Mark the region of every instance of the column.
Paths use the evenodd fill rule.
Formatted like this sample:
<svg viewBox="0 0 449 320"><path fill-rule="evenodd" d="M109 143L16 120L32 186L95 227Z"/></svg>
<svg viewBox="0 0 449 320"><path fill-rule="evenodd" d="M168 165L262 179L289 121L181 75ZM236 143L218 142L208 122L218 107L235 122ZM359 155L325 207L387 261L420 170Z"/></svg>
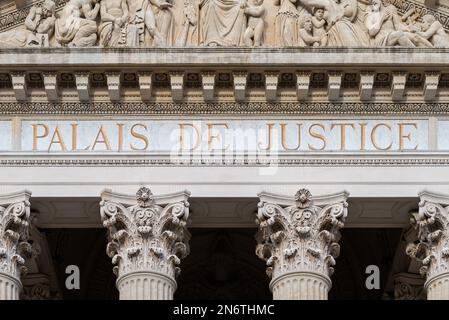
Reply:
<svg viewBox="0 0 449 320"><path fill-rule="evenodd" d="M260 226L256 238L258 242L256 253L260 258L266 261L268 276L272 278L269 286L275 300L327 300L331 284L330 276L332 275L340 249L338 242L340 238L340 229L344 226L344 222L347 215L347 192L338 194L313 198L309 190L300 189L294 197L281 196L265 193L260 193L256 223Z"/></svg>
<svg viewBox="0 0 449 320"><path fill-rule="evenodd" d="M107 246L107 253L112 259L112 263L116 265L113 270L117 277L116 284L120 294L120 300L172 300L177 286L175 278L180 272L180 261L190 253L188 244L190 235L186 227L189 216L189 207L188 198L190 193L186 191L174 194L159 196L154 196L148 188L142 187L137 191L136 196L131 196L114 193L107 189L101 194L100 212L104 227L108 229L109 242Z"/></svg>
<svg viewBox="0 0 449 320"><path fill-rule="evenodd" d="M27 191L24 191L12 194L0 195L0 300L18 300L22 287L20 279L21 273L26 272L25 260L31 253L31 246L27 241L29 236L30 214L30 200L31 193Z"/></svg>
<svg viewBox="0 0 449 320"><path fill-rule="evenodd" d="M420 193L419 213L413 216L411 220L412 224L418 229L418 239L417 243L411 243L407 246L406 253L410 256L423 263L419 273L426 278L424 286L427 292L427 300L449 300L449 196L445 196L434 194L427 192Z"/></svg>

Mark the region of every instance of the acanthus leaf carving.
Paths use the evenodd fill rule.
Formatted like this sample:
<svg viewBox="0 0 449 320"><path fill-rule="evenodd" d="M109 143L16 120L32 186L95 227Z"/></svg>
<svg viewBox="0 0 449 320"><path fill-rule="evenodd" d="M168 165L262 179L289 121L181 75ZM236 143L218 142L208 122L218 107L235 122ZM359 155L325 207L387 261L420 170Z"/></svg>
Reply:
<svg viewBox="0 0 449 320"><path fill-rule="evenodd" d="M419 213L412 218L411 222L418 231L418 238L417 242L407 244L406 253L411 257L416 259L422 262L422 266L420 270L421 275L427 277L427 283L431 282L434 278L449 272L449 201L442 197L424 192L421 195L421 199L419 205Z"/></svg>
<svg viewBox="0 0 449 320"><path fill-rule="evenodd" d="M333 272L333 267L336 263L335 259L338 257L340 249L338 243L340 236L339 230L343 227L347 212L346 193L315 201L310 192L305 189L300 189L294 197L287 200L283 197L265 194L260 195L256 222L259 226L259 231L256 237L258 241L256 252L257 256L266 261L268 275L274 280L286 274L306 272L318 273L328 278Z"/></svg>
<svg viewBox="0 0 449 320"><path fill-rule="evenodd" d="M128 203L120 203L112 199L102 200L100 204L100 212L103 224L109 231L109 242L106 249L107 254L115 265L114 272L119 278L131 273L140 272L152 272L166 275L174 280L180 271L178 266L183 258L188 255L189 248L188 243L190 236L186 227L189 216L189 205L186 198L177 202L168 204L164 206L157 204L151 191L147 187L142 187L137 192L134 206Z"/></svg>
<svg viewBox="0 0 449 320"><path fill-rule="evenodd" d="M30 218L30 203L29 199L30 195L27 191L22 193L0 197L0 272L11 276L19 281L21 274L25 274L28 270L25 266L25 262L33 253L33 249L30 243L27 242L29 238Z"/></svg>

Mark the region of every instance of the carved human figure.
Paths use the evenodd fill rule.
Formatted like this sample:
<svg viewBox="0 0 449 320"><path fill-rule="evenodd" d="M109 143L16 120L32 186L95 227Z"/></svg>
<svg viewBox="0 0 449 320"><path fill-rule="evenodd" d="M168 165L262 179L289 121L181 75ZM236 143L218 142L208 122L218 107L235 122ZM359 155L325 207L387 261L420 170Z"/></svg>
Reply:
<svg viewBox="0 0 449 320"><path fill-rule="evenodd" d="M174 40L174 27L175 27L173 19L173 14L171 10L173 5L172 0L168 0L167 2L163 2L155 1L151 3L155 6L156 20L156 26L159 33L161 37L161 41L163 41L159 44L165 46L169 45L173 45Z"/></svg>
<svg viewBox="0 0 449 320"><path fill-rule="evenodd" d="M126 33L128 17L128 8L125 0L101 0L101 6L100 10L101 18L101 23L98 28L99 41L99 45L103 47L112 47L124 45L126 44Z"/></svg>
<svg viewBox="0 0 449 320"><path fill-rule="evenodd" d="M328 27L328 32L327 45L340 47L369 46L369 39L365 32L358 24L354 23L356 19L358 11L358 4L357 0L307 0L301 0L302 4L310 8L323 8L326 12L325 20L326 20Z"/></svg>
<svg viewBox="0 0 449 320"><path fill-rule="evenodd" d="M180 32L177 37L176 44L178 46L185 46L189 43L192 44L195 42L193 38L194 34L197 30L198 20L198 10L194 0L184 0L184 9L183 11L184 19L182 23L182 27Z"/></svg>
<svg viewBox="0 0 449 320"><path fill-rule="evenodd" d="M301 20L300 24L299 37L300 40L299 45L302 46L318 46L320 45L321 37L313 35L313 26L312 17L308 15L304 15Z"/></svg>
<svg viewBox="0 0 449 320"><path fill-rule="evenodd" d="M149 44L152 38L152 46L162 46L166 44L166 34L163 33L165 27L157 27L156 22L156 16L153 10L152 5L158 8L162 11L168 10L172 7L171 3L156 0L152 1L146 0L126 0L129 12L129 21L127 37L127 46L144 46Z"/></svg>
<svg viewBox="0 0 449 320"><path fill-rule="evenodd" d="M199 3L200 9L201 32L200 39L200 43L205 46L240 46L243 42L243 38L246 27L246 17L243 9L246 7L246 0L203 0Z"/></svg>
<svg viewBox="0 0 449 320"><path fill-rule="evenodd" d="M408 47L423 46L430 47L433 45L423 37L416 33L417 29L412 26L407 26L403 24L395 6L391 4L384 6L381 0L372 0L372 4L365 19L365 24L371 39L371 44L375 46L403 46Z"/></svg>
<svg viewBox="0 0 449 320"><path fill-rule="evenodd" d="M253 5L247 5L244 10L245 15L248 17L247 26L244 36L244 42L246 46L253 46L258 47L262 45L263 36L264 30L264 21L263 17L265 13L265 9L262 5L264 0L253 0Z"/></svg>
<svg viewBox="0 0 449 320"><path fill-rule="evenodd" d="M280 5L280 6L275 19L275 25L276 45L280 47L288 46L292 46L296 45L298 41L299 20L299 12L296 6L296 0L275 0L275 5Z"/></svg>
<svg viewBox="0 0 449 320"><path fill-rule="evenodd" d="M56 22L55 34L57 42L63 46L67 46L86 47L95 45L97 38L97 24L95 20L96 19L100 9L100 5L99 0L70 0L65 6Z"/></svg>
<svg viewBox="0 0 449 320"><path fill-rule="evenodd" d="M324 13L325 13L323 8L314 8L313 13L312 21L313 29L313 36L321 38L320 43L321 46L325 46L327 42L326 27L326 21L324 18Z"/></svg>
<svg viewBox="0 0 449 320"><path fill-rule="evenodd" d="M0 47L15 47L36 46L49 47L49 40L52 36L54 32L55 20L55 12L56 4L51 0L45 0L41 7L32 6L25 20L25 29L8 31L0 34Z"/></svg>
<svg viewBox="0 0 449 320"><path fill-rule="evenodd" d="M434 47L449 47L449 36L444 29L441 23L431 14L427 14L422 17L422 21L421 25L422 27L422 31L417 33L422 37L430 41Z"/></svg>

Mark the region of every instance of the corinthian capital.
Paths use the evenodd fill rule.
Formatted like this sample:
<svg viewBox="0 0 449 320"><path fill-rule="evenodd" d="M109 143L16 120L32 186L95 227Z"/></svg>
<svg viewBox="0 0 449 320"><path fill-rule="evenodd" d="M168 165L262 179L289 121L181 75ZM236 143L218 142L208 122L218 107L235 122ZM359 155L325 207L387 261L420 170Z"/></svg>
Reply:
<svg viewBox="0 0 449 320"><path fill-rule="evenodd" d="M256 253L260 258L265 260L267 265L267 274L273 279L272 284L278 278L289 274L312 273L321 276L330 285L330 276L333 272L333 267L336 263L335 259L338 257L340 249L338 242L340 238L339 230L344 226L344 222L347 215L347 192L328 196L313 197L307 189L300 189L293 198L263 193L258 195L260 199L256 221L259 225L258 242Z"/></svg>
<svg viewBox="0 0 449 320"><path fill-rule="evenodd" d="M418 230L418 243L410 243L407 247L406 251L408 255L422 262L420 273L428 278L425 285L429 290L429 285L436 279L449 277L449 196L443 196L424 192L420 194L419 212L412 217L411 222Z"/></svg>
<svg viewBox="0 0 449 320"><path fill-rule="evenodd" d="M138 272L154 273L160 274L173 280L180 271L179 265L182 258L188 255L189 251L188 243L190 236L186 227L189 215L189 206L188 199L189 195L187 191L175 194L160 196L154 196L148 188L142 187L137 192L135 197L103 191L100 212L103 224L109 231L109 242L107 246L107 253L112 259L114 265L114 273L118 276L119 280L127 275Z"/></svg>
<svg viewBox="0 0 449 320"><path fill-rule="evenodd" d="M21 273L26 271L25 265L25 260L31 252L31 246L27 241L29 237L30 215L30 203L29 201L31 193L27 191L23 191L14 194L0 195L0 276L2 275L11 277L16 283L20 284L20 277Z"/></svg>

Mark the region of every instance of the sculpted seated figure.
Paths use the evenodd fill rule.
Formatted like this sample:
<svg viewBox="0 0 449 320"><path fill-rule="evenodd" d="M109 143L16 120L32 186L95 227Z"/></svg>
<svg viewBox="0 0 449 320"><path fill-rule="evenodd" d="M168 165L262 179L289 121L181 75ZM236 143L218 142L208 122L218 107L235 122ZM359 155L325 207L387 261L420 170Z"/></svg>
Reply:
<svg viewBox="0 0 449 320"><path fill-rule="evenodd" d="M96 44L97 36L97 24L95 20L97 17L100 7L99 0L70 0L65 6L56 22L55 35L57 42L63 46L69 46L84 47L93 46Z"/></svg>
<svg viewBox="0 0 449 320"><path fill-rule="evenodd" d="M427 14L422 17L422 21L421 25L422 27L422 31L417 33L431 42L434 47L449 47L449 36L444 29L442 25L433 15Z"/></svg>
<svg viewBox="0 0 449 320"><path fill-rule="evenodd" d="M101 0L101 7L100 11L101 17L101 23L98 28L99 40L99 45L103 47L114 47L126 45L126 29L128 17L128 8L125 0Z"/></svg>
<svg viewBox="0 0 449 320"><path fill-rule="evenodd" d="M243 44L243 39L246 26L246 17L244 11L246 4L246 0L201 0L200 5L201 36L200 43L205 46L239 46Z"/></svg>
<svg viewBox="0 0 449 320"><path fill-rule="evenodd" d="M384 6L381 0L372 0L372 4L366 17L365 24L371 38L371 44L375 46L395 46L414 47L418 46L425 47L432 47L431 43L423 37L417 33L420 30L414 25L407 26L403 24L395 6L391 4Z"/></svg>
<svg viewBox="0 0 449 320"><path fill-rule="evenodd" d="M41 7L33 6L30 11L25 20L25 29L8 31L0 34L0 47L6 47L10 48L15 47L24 47L28 46L31 47L35 46L44 47L49 47L49 40L52 36L54 32L55 20L55 12L56 4L51 0L46 0Z"/></svg>

